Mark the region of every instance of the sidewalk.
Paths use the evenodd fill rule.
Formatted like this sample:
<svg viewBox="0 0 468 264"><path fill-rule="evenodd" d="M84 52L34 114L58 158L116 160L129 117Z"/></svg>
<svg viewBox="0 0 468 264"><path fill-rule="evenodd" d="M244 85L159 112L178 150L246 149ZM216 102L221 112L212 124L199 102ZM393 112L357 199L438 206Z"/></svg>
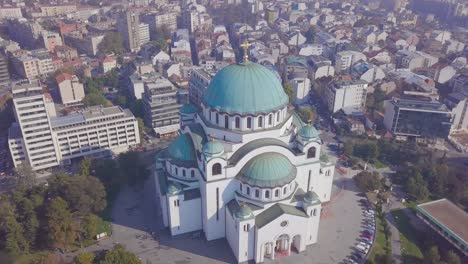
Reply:
<svg viewBox="0 0 468 264"><path fill-rule="evenodd" d="M396 223L393 217L390 212L387 212L386 217L387 222L389 223L391 234L391 238L392 254L393 258L397 264L401 262L402 258L401 253L401 244L399 232L397 228L396 227Z"/></svg>

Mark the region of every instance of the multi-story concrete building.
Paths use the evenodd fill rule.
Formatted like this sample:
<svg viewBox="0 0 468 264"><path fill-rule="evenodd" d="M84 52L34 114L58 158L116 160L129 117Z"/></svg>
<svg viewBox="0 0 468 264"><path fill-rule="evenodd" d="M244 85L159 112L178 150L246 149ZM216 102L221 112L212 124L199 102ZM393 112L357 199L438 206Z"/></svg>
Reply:
<svg viewBox="0 0 468 264"><path fill-rule="evenodd" d="M366 55L360 52L354 51L341 51L343 52L338 52L335 57L335 68L336 72L347 72L350 68L350 67L356 63L361 60L366 61L367 59Z"/></svg>
<svg viewBox="0 0 468 264"><path fill-rule="evenodd" d="M8 83L10 79L9 71L8 66L8 61L7 57L0 53L0 85L3 85Z"/></svg>
<svg viewBox="0 0 468 264"><path fill-rule="evenodd" d="M154 82L145 84L145 91L143 95L144 110L145 116L145 121L147 125L153 128L157 135L162 135L176 132L180 127L179 110L182 105L178 102L177 89L170 81L160 76L159 79Z"/></svg>
<svg viewBox="0 0 468 264"><path fill-rule="evenodd" d="M139 40L140 46L145 44L149 42L150 40L150 36L149 25L145 23L140 23L139 26Z"/></svg>
<svg viewBox="0 0 468 264"><path fill-rule="evenodd" d="M69 45L77 49L80 54L84 54L92 56L95 56L98 52L98 47L100 43L101 43L105 36L104 34L93 35L89 34L85 36L79 35L74 35L65 35L65 42Z"/></svg>
<svg viewBox="0 0 468 264"><path fill-rule="evenodd" d="M396 63L397 68L407 68L413 70L419 68L423 68L430 67L438 62L438 58L423 52L417 51L401 50L396 53L395 57Z"/></svg>
<svg viewBox="0 0 468 264"><path fill-rule="evenodd" d="M330 112L335 113L341 110L349 110L353 111L355 110L360 111L365 105L366 100L368 83L362 80L358 80L346 81L336 80L329 84L325 91L326 103Z"/></svg>
<svg viewBox="0 0 468 264"><path fill-rule="evenodd" d="M163 27L165 27L171 32L173 32L177 30L177 13L175 12L156 12L158 13L153 13L145 15L143 18L144 22L148 24L150 29L150 33L151 39L156 39L157 35L157 30Z"/></svg>
<svg viewBox="0 0 468 264"><path fill-rule="evenodd" d="M61 36L58 33L54 32L47 31L43 31L41 35L42 35L43 43L44 47L50 52L52 52L54 51L56 46L60 46L63 45Z"/></svg>
<svg viewBox="0 0 468 264"><path fill-rule="evenodd" d="M77 11L77 6L75 5L51 5L49 6L43 5L39 7L41 12L38 15L42 17L55 17L63 15L65 15L73 13Z"/></svg>
<svg viewBox="0 0 468 264"><path fill-rule="evenodd" d="M85 96L83 84L80 83L78 78L76 75L72 75L67 73L62 73L56 77L56 81L59 88L59 91L62 103L65 105L78 104L83 100Z"/></svg>
<svg viewBox="0 0 468 264"><path fill-rule="evenodd" d="M138 51L140 48L140 38L139 34L140 30L139 29L140 21L138 13L133 11L128 11L122 15L118 22L118 30L122 36L124 41L124 45L129 51L134 52Z"/></svg>
<svg viewBox="0 0 468 264"><path fill-rule="evenodd" d="M31 166L33 170L37 170L55 166L59 164L57 156L57 147L53 139L50 119L45 106L45 97L41 87L37 81L34 82L16 85L12 86L13 101L15 113L16 121L19 126L22 135L21 139L14 133L15 142L14 147L18 148L23 144L25 150L20 153L11 152L13 160L27 160Z"/></svg>
<svg viewBox="0 0 468 264"><path fill-rule="evenodd" d="M94 107L66 116L55 116L47 110L46 96L37 82L23 84L15 84L12 89L15 114L17 122L10 127L9 142L10 151L15 167L19 166L26 159L34 170L39 170L63 164L68 164L72 158L85 157L83 156L98 157L123 152L136 145L140 142L137 120L130 111L117 106L104 108L100 107Z"/></svg>
<svg viewBox="0 0 468 264"><path fill-rule="evenodd" d="M31 79L54 72L56 69L52 62L52 58L46 49L39 49L25 52L24 51L16 53L14 55L12 58L12 64L17 74L18 74L24 78Z"/></svg>
<svg viewBox="0 0 468 264"><path fill-rule="evenodd" d="M395 98L391 100L385 101L385 109L384 124L387 130L388 130L399 139L405 140L411 138L426 140L427 139L433 140L444 139L449 135L452 123L452 113L445 105L437 101L414 99L403 99Z"/></svg>
<svg viewBox="0 0 468 264"><path fill-rule="evenodd" d="M17 7L3 7L1 8L0 9L0 19L8 19L23 18L21 8Z"/></svg>
<svg viewBox="0 0 468 264"><path fill-rule="evenodd" d="M198 69L193 69L191 73L191 77L189 83L189 102L200 107L203 94L206 90L211 80L214 75L213 73L208 72L201 68L196 68Z"/></svg>

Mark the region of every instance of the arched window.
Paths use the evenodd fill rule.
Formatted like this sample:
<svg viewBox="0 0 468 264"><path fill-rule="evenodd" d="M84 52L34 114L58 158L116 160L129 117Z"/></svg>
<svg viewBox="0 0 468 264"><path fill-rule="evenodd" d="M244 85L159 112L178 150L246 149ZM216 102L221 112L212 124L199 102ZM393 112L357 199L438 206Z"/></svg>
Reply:
<svg viewBox="0 0 468 264"><path fill-rule="evenodd" d="M186 170L184 169L183 168L182 173L183 177L187 176L186 175Z"/></svg>
<svg viewBox="0 0 468 264"><path fill-rule="evenodd" d="M195 176L195 171L193 170L191 170L191 177L194 178Z"/></svg>
<svg viewBox="0 0 468 264"><path fill-rule="evenodd" d="M258 119L258 127L262 127L263 125L263 116L259 116Z"/></svg>
<svg viewBox="0 0 468 264"><path fill-rule="evenodd" d="M175 170L175 174L178 175L178 168L176 166Z"/></svg>
<svg viewBox="0 0 468 264"><path fill-rule="evenodd" d="M224 122L225 124L224 123L225 128L229 128L229 119L227 115L225 115L224 120L225 118Z"/></svg>
<svg viewBox="0 0 468 264"><path fill-rule="evenodd" d="M259 198L260 194L260 192L257 188L255 191L255 197L258 198Z"/></svg>
<svg viewBox="0 0 468 264"><path fill-rule="evenodd" d="M280 120L280 112L279 110L276 114L276 119L278 123Z"/></svg>
<svg viewBox="0 0 468 264"><path fill-rule="evenodd" d="M287 188L286 186L283 190L283 194L284 196L287 192Z"/></svg>
<svg viewBox="0 0 468 264"><path fill-rule="evenodd" d="M268 124L271 125L272 125L272 122L273 118L272 114L269 114L268 119Z"/></svg>
<svg viewBox="0 0 468 264"><path fill-rule="evenodd" d="M279 197L279 190L277 190L279 189L275 190L275 197Z"/></svg>
<svg viewBox="0 0 468 264"><path fill-rule="evenodd" d="M243 187L241 182L240 184L240 191L242 192Z"/></svg>
<svg viewBox="0 0 468 264"><path fill-rule="evenodd" d="M215 116L216 122L216 124L219 124L219 115L217 112Z"/></svg>
<svg viewBox="0 0 468 264"><path fill-rule="evenodd" d="M212 167L212 175L217 175L221 174L222 167L220 163L215 163Z"/></svg>
<svg viewBox="0 0 468 264"><path fill-rule="evenodd" d="M266 190L265 193L265 198L270 198L270 195L269 190Z"/></svg>
<svg viewBox="0 0 468 264"><path fill-rule="evenodd" d="M247 195L250 195L250 187L246 187L246 191Z"/></svg>
<svg viewBox="0 0 468 264"><path fill-rule="evenodd" d="M235 120L235 128L240 128L240 117L236 117Z"/></svg>
<svg viewBox="0 0 468 264"><path fill-rule="evenodd" d="M247 128L252 128L252 118L251 117L247 117Z"/></svg>
<svg viewBox="0 0 468 264"><path fill-rule="evenodd" d="M315 147L311 147L311 149L310 147L307 153L307 158L315 158L316 156L316 149Z"/></svg>

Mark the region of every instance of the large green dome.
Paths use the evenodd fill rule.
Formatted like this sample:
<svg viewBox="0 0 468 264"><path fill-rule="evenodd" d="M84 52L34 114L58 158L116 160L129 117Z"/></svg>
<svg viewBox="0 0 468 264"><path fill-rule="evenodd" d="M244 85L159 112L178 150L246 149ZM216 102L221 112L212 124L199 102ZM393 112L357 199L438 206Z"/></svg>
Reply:
<svg viewBox="0 0 468 264"><path fill-rule="evenodd" d="M261 65L250 62L240 64L235 64L225 67L214 76L208 88L204 93L203 102L206 106L228 113L248 114L267 113L279 109L287 105L289 100L280 82L271 70Z"/></svg>
<svg viewBox="0 0 468 264"><path fill-rule="evenodd" d="M267 153L261 154L253 158L244 166L239 174L239 180L249 185L264 188L272 188L285 185L291 182L295 178L297 170L295 166L291 164L288 158L281 154L271 152Z"/></svg>

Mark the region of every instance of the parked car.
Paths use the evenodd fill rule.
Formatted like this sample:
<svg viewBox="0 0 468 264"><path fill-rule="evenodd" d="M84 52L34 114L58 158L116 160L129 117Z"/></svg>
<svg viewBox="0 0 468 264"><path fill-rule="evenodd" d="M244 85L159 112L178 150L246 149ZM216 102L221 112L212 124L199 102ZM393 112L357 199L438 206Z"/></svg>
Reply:
<svg viewBox="0 0 468 264"><path fill-rule="evenodd" d="M373 235L369 234L363 234L365 233L361 234L361 237L370 239L371 241L373 237Z"/></svg>
<svg viewBox="0 0 468 264"><path fill-rule="evenodd" d="M372 244L372 240L368 238L362 237L360 241L366 243L370 245Z"/></svg>
<svg viewBox="0 0 468 264"><path fill-rule="evenodd" d="M374 235L374 231L370 230L367 230L367 229L362 232L366 234Z"/></svg>

